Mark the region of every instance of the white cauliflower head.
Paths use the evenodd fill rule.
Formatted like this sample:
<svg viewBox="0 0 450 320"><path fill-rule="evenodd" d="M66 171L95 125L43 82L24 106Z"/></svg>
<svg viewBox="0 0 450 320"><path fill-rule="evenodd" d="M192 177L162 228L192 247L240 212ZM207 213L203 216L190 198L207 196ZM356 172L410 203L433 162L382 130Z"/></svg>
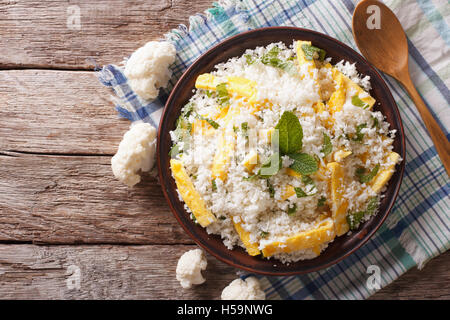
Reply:
<svg viewBox="0 0 450 320"><path fill-rule="evenodd" d="M145 100L153 100L158 96L159 88L166 87L172 73L168 66L175 61L176 49L172 43L165 41L160 42L156 41L150 41L142 47L136 50L126 62L124 73L128 79L128 83L135 93Z"/></svg>
<svg viewBox="0 0 450 320"><path fill-rule="evenodd" d="M196 285L205 282L205 280L202 275L201 271L206 269L207 265L207 261L205 255L201 249L195 249L186 252L182 255L178 261L176 272L176 277L179 282L183 288L190 288L194 284Z"/></svg>
<svg viewBox="0 0 450 320"><path fill-rule="evenodd" d="M221 297L222 300L265 300L265 293L261 290L259 282L255 277L249 277L244 280L240 278L233 280L228 286L223 289Z"/></svg>
<svg viewBox="0 0 450 320"><path fill-rule="evenodd" d="M140 182L141 177L139 176L138 172L148 172L153 166L155 161L156 143L156 129L148 123L137 123L132 125L128 131L124 135L122 140L119 145L117 153L112 157L111 162L112 170L115 177L123 183L131 187Z"/></svg>

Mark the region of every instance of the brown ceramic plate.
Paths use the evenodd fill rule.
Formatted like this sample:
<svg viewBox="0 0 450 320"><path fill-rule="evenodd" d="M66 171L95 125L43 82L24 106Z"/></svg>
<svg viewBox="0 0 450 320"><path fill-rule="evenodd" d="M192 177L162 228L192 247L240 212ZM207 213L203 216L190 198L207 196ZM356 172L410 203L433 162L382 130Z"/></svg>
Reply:
<svg viewBox="0 0 450 320"><path fill-rule="evenodd" d="M191 65L178 81L171 93L164 109L159 128L157 144L157 159L160 180L164 194L174 215L186 232L192 237L194 241L208 252L224 262L236 267L252 272L269 275L290 275L307 273L331 266L348 256L364 244L376 231L382 224L391 210L399 190L404 170L404 160L396 167L396 171L390 181L384 197L381 202L379 213L361 226L359 230L349 235L338 237L316 258L285 265L274 259L268 260L261 257L251 257L241 247L229 251L223 244L219 236L208 235L204 228L192 222L177 194L175 182L172 177L169 165L169 152L172 145L169 132L175 128L175 123L180 114L180 110L187 102L191 96L197 76L203 73L211 72L216 64L227 61L231 57L241 56L246 49L281 41L289 45L294 40L309 40L314 45L327 50L327 57L332 57L333 65L342 59L352 63L356 62L357 69L360 73L371 76L372 89L370 93L376 100L375 110L379 110L384 114L392 129L396 129L397 133L393 148L405 160L405 147L404 134L400 115L395 102L387 86L378 73L362 56L346 45L326 35L309 30L291 27L270 27L246 32L227 39L209 50Z"/></svg>

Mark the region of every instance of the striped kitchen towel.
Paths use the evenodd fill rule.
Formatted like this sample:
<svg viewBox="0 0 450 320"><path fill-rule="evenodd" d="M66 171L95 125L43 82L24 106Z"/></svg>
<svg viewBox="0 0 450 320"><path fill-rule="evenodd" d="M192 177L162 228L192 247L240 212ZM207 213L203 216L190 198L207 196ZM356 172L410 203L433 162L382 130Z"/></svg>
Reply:
<svg viewBox="0 0 450 320"><path fill-rule="evenodd" d="M393 94L401 113L405 129L407 160L403 183L396 203L386 222L374 236L361 248L338 264L318 272L298 276L282 277L259 276L268 299L365 299L400 276L412 267L422 268L428 260L446 251L449 247L450 181L422 121L406 91L394 80L388 76L383 76ZM105 66L99 73L100 82L114 90L116 97L116 107L120 115L132 121L144 120L157 127L163 106L171 89L186 68L206 50L228 37L255 28L271 26L293 26L311 29L330 35L357 50L351 31L352 14L357 1L347 0L340 1L326 0L235 0L216 3L204 13L189 17L189 28L183 25L167 34L166 39L172 42L177 50L176 62L172 65L173 76L166 90L162 90L158 99L150 103L140 100L129 87L120 67L112 65ZM449 90L450 76L448 65L450 58L450 31L447 23L450 18L450 8L447 1L405 0L387 0L386 4L396 13L407 34L410 53L410 69L413 80L429 108L447 133L450 126ZM379 272L381 282L379 286L372 279L371 272Z"/></svg>

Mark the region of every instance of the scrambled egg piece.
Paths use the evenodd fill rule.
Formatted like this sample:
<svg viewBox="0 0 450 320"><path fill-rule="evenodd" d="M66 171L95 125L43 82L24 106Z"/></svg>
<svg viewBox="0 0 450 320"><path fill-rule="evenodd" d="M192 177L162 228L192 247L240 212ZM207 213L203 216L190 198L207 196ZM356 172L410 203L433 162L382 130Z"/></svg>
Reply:
<svg viewBox="0 0 450 320"><path fill-rule="evenodd" d="M243 229L240 223L237 223L233 221L234 227L238 234L245 247L248 254L252 256L255 256L260 254L260 250L258 248L258 243L252 243L250 240L250 233Z"/></svg>
<svg viewBox="0 0 450 320"><path fill-rule="evenodd" d="M336 162L340 162L347 157L352 154L352 151L344 150L337 150L333 155L334 161Z"/></svg>
<svg viewBox="0 0 450 320"><path fill-rule="evenodd" d="M188 207L189 207L196 219L202 227L206 227L211 223L216 220L215 216L207 209L204 201L198 192L195 188L190 178L184 168L181 161L174 159L170 159L171 170L173 175L179 192L182 198Z"/></svg>
<svg viewBox="0 0 450 320"><path fill-rule="evenodd" d="M392 163L391 163L387 169L383 170L382 170L376 175L371 183L372 190L378 194L381 190L383 188L393 175L395 166L400 159L400 155L395 152L390 152L388 156L388 157Z"/></svg>
<svg viewBox="0 0 450 320"><path fill-rule="evenodd" d="M348 205L347 200L343 199L342 194L343 191L344 173L342 166L336 162L332 162L327 164L328 169L331 171L331 179L330 183L332 206L332 217L334 221L337 236L342 235L349 231L349 226L346 220L346 213Z"/></svg>
<svg viewBox="0 0 450 320"><path fill-rule="evenodd" d="M268 257L281 252L288 253L300 250L309 249L313 249L316 253L320 252L320 245L326 242L333 240L335 237L334 222L330 219L326 219L319 224L318 227L313 229L302 232L294 236L290 237L283 242L276 241L267 245L262 251L264 257Z"/></svg>
<svg viewBox="0 0 450 320"><path fill-rule="evenodd" d="M242 164L246 169L249 173L252 173L254 169L257 164L258 160L258 155L256 151L252 149L246 156L242 162Z"/></svg>
<svg viewBox="0 0 450 320"><path fill-rule="evenodd" d="M240 96L250 98L255 96L257 91L256 88L257 83L251 80L245 78L239 77L227 77L226 81L215 76L211 74L202 74L197 77L195 85L196 89L202 89L215 91L218 84L225 82L227 85L227 89L229 93L234 93Z"/></svg>

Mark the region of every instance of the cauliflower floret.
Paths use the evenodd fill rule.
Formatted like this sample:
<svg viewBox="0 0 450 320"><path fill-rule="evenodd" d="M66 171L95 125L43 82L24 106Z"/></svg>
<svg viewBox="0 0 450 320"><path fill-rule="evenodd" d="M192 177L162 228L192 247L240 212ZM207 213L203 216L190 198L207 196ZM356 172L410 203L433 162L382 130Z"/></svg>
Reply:
<svg viewBox="0 0 450 320"><path fill-rule="evenodd" d="M249 277L244 280L239 278L232 281L228 286L223 289L221 297L222 300L265 300L265 293L261 290L259 282L255 277Z"/></svg>
<svg viewBox="0 0 450 320"><path fill-rule="evenodd" d="M168 67L175 61L176 50L173 44L165 41L161 42L155 41L151 41L142 47L136 50L126 62L124 73L128 79L128 83L135 93L145 100L154 100L158 95L160 87L166 87L172 73Z"/></svg>
<svg viewBox="0 0 450 320"><path fill-rule="evenodd" d="M176 277L178 281L180 281L181 286L186 289L189 288L194 284L200 284L206 281L201 274L201 270L205 270L207 266L207 261L205 255L201 249L195 249L186 252L182 255L178 261L176 272Z"/></svg>
<svg viewBox="0 0 450 320"><path fill-rule="evenodd" d="M144 172L148 172L153 166L155 161L156 141L156 129L148 123L138 123L131 126L129 130L124 134L123 139L120 143L116 154L112 157L111 162L112 170L115 177L123 183L131 187L140 182L141 178L138 173L139 171Z"/></svg>

